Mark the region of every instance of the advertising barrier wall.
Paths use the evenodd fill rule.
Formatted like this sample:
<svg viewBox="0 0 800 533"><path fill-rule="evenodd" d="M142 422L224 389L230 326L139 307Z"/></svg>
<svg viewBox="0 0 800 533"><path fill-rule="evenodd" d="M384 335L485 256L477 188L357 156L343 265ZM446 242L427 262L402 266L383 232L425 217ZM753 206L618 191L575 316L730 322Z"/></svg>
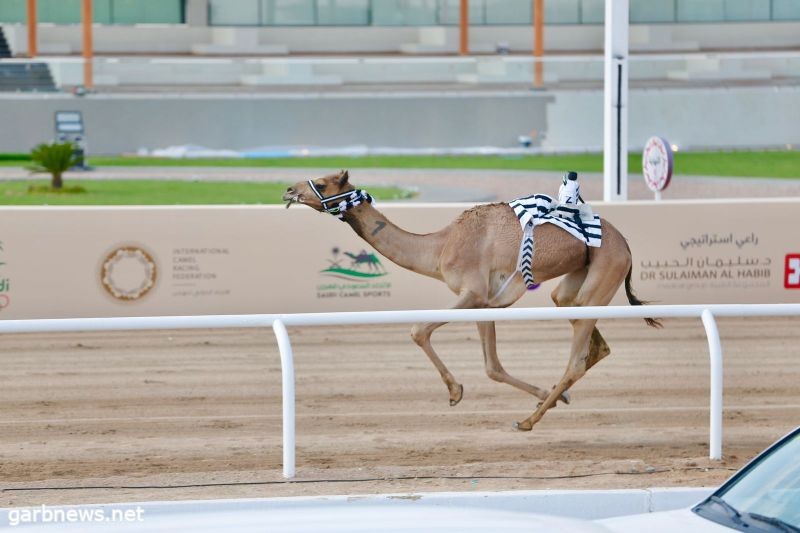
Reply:
<svg viewBox="0 0 800 533"><path fill-rule="evenodd" d="M209 207L83 207L1 208L0 217L0 319L314 312L446 308L456 299L443 283L406 271L380 255L342 222L299 205L287 210L281 206ZM779 200L630 202L623 204L594 204L595 211L615 225L628 238L634 257L633 284L640 298L664 304L800 302L800 240L796 231L800 210L800 199ZM414 233L429 233L445 226L470 205L388 204L377 207L399 226ZM553 280L529 292L517 306L552 306L549 293L558 281ZM612 303L626 304L623 292Z"/></svg>

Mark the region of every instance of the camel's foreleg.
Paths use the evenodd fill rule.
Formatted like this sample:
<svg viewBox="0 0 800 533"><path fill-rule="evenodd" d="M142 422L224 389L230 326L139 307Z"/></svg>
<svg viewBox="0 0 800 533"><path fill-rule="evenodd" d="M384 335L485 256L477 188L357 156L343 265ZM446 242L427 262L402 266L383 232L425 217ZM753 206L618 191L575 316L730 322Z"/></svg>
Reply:
<svg viewBox="0 0 800 533"><path fill-rule="evenodd" d="M548 396L547 391L509 375L500 362L497 354L496 345L496 331L494 322L478 322L477 324L482 343L486 373L489 378L495 381L505 383L535 396L541 400L545 400ZM565 393L560 399L566 403L569 403L569 396Z"/></svg>
<svg viewBox="0 0 800 533"><path fill-rule="evenodd" d="M446 322L440 322L436 323L423 323L415 324L412 329L411 336L414 341L426 354L439 372L449 391L449 401L451 406L455 406L461 401L463 394L463 386L457 382L455 378L433 349L430 340L433 331L446 324Z"/></svg>
<svg viewBox="0 0 800 533"><path fill-rule="evenodd" d="M433 322L429 323L416 323L412 329L411 336L415 343L420 346L440 373L442 379L448 388L450 405L455 406L460 402L463 396L463 386L457 382L455 378L436 353L431 344L430 339L433 332L440 327L446 324L446 322ZM468 290L464 290L461 294L456 302L451 308L458 309L478 308L485 307L485 299L481 299L477 294Z"/></svg>

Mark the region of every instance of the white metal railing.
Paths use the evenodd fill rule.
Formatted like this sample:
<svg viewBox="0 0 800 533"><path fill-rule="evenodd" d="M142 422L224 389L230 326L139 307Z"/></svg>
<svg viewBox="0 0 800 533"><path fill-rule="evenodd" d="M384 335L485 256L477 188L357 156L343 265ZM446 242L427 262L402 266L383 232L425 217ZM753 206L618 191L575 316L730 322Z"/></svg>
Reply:
<svg viewBox="0 0 800 533"><path fill-rule="evenodd" d="M723 394L722 351L715 317L780 316L800 316L800 304L727 304L723 305L677 305L542 308L468 309L290 314L222 315L192 316L7 320L0 321L0 333L64 332L75 331L132 330L272 327L277 339L281 358L282 375L283 429L283 476L288 479L295 477L295 401L293 352L286 326L322 326L388 324L423 322L466 322L573 319L613 319L654 317L665 318L701 318L708 338L710 369L710 409L709 458L719 460L722 456L722 420Z"/></svg>

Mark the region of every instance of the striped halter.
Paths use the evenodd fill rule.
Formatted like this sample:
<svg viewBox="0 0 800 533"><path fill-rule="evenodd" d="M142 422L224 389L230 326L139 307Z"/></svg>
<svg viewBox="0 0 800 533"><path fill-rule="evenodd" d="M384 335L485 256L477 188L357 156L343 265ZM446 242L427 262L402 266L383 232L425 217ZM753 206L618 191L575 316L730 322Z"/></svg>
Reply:
<svg viewBox="0 0 800 533"><path fill-rule="evenodd" d="M359 205L364 202L372 203L373 199L370 194L365 191L358 189L341 193L328 197L324 197L318 190L312 179L306 181L311 189L320 201L324 212L334 215L343 220L345 211Z"/></svg>

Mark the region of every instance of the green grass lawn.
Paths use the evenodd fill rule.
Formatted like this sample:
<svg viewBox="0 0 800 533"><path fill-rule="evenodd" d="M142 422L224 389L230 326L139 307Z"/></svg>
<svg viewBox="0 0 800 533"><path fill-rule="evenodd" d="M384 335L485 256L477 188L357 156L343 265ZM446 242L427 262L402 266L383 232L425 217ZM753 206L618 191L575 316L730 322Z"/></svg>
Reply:
<svg viewBox="0 0 800 533"><path fill-rule="evenodd" d="M237 182L207 182L144 180L68 180L65 181L65 187L79 186L86 189L86 193L29 193L29 186L43 186L48 184L48 180L32 180L0 182L0 205L194 205L217 204L274 204L282 202L281 197L289 184L281 183ZM385 200L411 197L409 192L398 188L371 187L370 192L375 198Z"/></svg>
<svg viewBox="0 0 800 533"><path fill-rule="evenodd" d="M557 154L559 155L503 156L377 156L355 157L318 157L296 158L183 160L141 158L133 157L109 158L96 157L91 159L92 165L125 166L211 166L234 167L306 167L335 169L346 168L451 168L561 171L572 170L580 172L602 172L602 154ZM755 177L800 178L800 151L775 151L743 152L679 152L675 154L675 173L679 175L690 175ZM633 173L641 170L641 154L630 154L629 167Z"/></svg>
<svg viewBox="0 0 800 533"><path fill-rule="evenodd" d="M7 165L20 166L25 165L30 162L30 154L8 153L0 153L0 165L9 166Z"/></svg>
<svg viewBox="0 0 800 533"><path fill-rule="evenodd" d="M580 172L602 172L602 154L556 154L552 155L509 156L390 156L239 159L169 159L134 157L90 157L90 163L95 166L155 166L178 167L192 166L207 167L262 167L267 168L296 167L337 169L344 168L444 168L563 171L572 170ZM700 152L679 152L675 154L675 174L682 175L794 178L800 178L800 151L796 150L780 151ZM24 154L0 154L0 166L24 166L27 162ZM630 172L638 172L641 167L641 154L630 154L629 159Z"/></svg>

